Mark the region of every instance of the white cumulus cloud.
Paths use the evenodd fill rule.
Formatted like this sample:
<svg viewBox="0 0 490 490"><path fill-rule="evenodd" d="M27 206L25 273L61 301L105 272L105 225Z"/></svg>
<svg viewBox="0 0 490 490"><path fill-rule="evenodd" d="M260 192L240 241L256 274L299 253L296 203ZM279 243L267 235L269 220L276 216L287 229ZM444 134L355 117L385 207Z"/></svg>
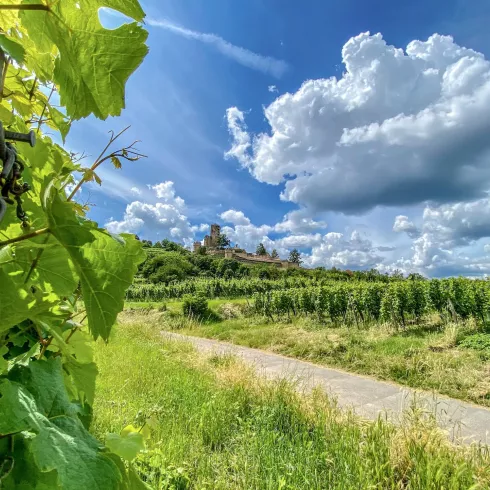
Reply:
<svg viewBox="0 0 490 490"><path fill-rule="evenodd" d="M327 228L327 223L323 221L315 221L309 214L308 209L300 209L289 212L285 215L283 220L281 223L277 223L274 228L276 232L281 233L289 232L294 233L305 233L320 229Z"/></svg>
<svg viewBox="0 0 490 490"><path fill-rule="evenodd" d="M238 211L231 209L221 213L220 218L224 221L236 225L250 225L250 219L246 217L242 211Z"/></svg>
<svg viewBox="0 0 490 490"><path fill-rule="evenodd" d="M397 233L404 232L411 238L417 238L420 234L419 229L415 226L413 222L409 220L407 216L403 215L397 215L393 226L393 230Z"/></svg>
<svg viewBox="0 0 490 490"><path fill-rule="evenodd" d="M183 199L176 195L173 182L169 181L152 186L149 186L154 192L159 201L154 204L146 202L134 201L127 205L122 221L112 220L104 225L110 232L117 233L127 232L132 233L139 233L145 225L155 233L161 233L165 236L178 241L189 240L194 234L187 217L185 214L185 203Z"/></svg>
<svg viewBox="0 0 490 490"><path fill-rule="evenodd" d="M364 212L378 206L400 206L430 201L439 204L483 198L490 184L490 64L481 53L459 46L451 37L435 34L424 41L411 41L405 50L388 45L380 34L363 33L348 40L341 51L345 71L341 78L306 80L297 92L281 95L263 110L271 131L254 135L245 127L245 114L236 107L227 109L227 120L233 144L225 157L235 157L259 181L275 184L286 182L282 198L316 211L327 210L354 213Z"/></svg>
<svg viewBox="0 0 490 490"><path fill-rule="evenodd" d="M466 271L475 272L490 272L490 261L488 257L482 256L475 244L481 239L490 236L490 199L486 198L477 200L432 206L427 205L424 209L419 228L405 216L397 216L393 227L394 231L407 233L409 237L413 239L411 247L412 256L399 262L404 268L425 271L431 274L458 274ZM487 245L483 245L483 252L488 252Z"/></svg>

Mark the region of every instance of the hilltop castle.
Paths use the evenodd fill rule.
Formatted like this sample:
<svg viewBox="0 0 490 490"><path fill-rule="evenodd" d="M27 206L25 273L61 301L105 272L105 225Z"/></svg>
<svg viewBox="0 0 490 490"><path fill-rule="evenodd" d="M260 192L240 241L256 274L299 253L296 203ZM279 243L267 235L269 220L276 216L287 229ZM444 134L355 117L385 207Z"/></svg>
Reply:
<svg viewBox="0 0 490 490"><path fill-rule="evenodd" d="M221 229L220 225L216 224L212 224L211 227L211 234L204 237L204 246L207 248L217 248L218 244L218 238L220 234ZM197 243L201 244L199 243L201 242L195 242L194 245L194 250L195 248Z"/></svg>
<svg viewBox="0 0 490 490"><path fill-rule="evenodd" d="M258 263L274 265L281 268L299 268L298 264L290 262L286 260L276 259L269 256L261 256L246 252L245 250L240 248L236 244L234 248L220 249L218 247L218 242L221 230L220 224L212 224L210 234L205 236L202 244L198 241L194 241L193 248L194 253L198 253L201 248L205 246L206 254L221 256L228 259L233 259L240 262L253 264L260 264Z"/></svg>

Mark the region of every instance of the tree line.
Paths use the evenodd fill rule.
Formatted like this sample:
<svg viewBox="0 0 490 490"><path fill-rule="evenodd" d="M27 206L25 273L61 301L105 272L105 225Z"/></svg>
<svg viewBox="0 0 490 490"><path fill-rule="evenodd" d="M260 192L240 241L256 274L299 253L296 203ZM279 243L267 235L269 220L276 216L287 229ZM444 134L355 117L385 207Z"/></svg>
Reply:
<svg viewBox="0 0 490 490"><path fill-rule="evenodd" d="M190 251L183 246L166 238L162 240L154 243L150 240L142 239L141 241L143 248L150 249L164 250L170 252L177 252L184 255ZM274 259L278 259L280 258L279 254L275 248L269 253L262 242L257 245L255 253L257 256L270 257ZM296 247L288 254L288 261L295 264L300 265L304 262L301 257L301 253ZM231 247L231 242L227 235L219 233L217 243L217 249L223 249ZM206 247L201 247L198 251L198 255L206 255Z"/></svg>

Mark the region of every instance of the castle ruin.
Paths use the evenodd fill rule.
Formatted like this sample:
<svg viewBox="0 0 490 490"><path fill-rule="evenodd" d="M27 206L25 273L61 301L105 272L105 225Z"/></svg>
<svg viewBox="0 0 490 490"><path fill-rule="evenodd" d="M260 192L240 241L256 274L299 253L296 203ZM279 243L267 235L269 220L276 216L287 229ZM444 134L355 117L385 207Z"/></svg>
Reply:
<svg viewBox="0 0 490 490"><path fill-rule="evenodd" d="M242 249L237 246L223 250L218 248L218 241L221 230L220 224L212 224L210 234L205 236L202 244L198 241L194 241L193 248L194 253L198 253L201 248L205 246L206 254L221 256L228 259L233 259L242 263L257 264L261 263L273 265L282 268L299 268L299 265L279 258L273 258L267 255L263 256L256 255L252 253L248 253L243 249Z"/></svg>

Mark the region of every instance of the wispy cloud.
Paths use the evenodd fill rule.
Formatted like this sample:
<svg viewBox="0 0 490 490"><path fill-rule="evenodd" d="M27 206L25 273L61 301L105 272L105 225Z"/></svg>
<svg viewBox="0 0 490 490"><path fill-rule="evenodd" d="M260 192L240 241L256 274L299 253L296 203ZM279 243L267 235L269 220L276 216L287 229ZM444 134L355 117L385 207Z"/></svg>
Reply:
<svg viewBox="0 0 490 490"><path fill-rule="evenodd" d="M193 39L212 46L222 54L246 67L269 74L277 78L281 78L283 74L288 70L288 65L285 61L255 53L245 48L238 46L232 44L217 35L191 30L177 25L165 19L161 20L147 19L146 23L151 26L162 28L188 39Z"/></svg>

